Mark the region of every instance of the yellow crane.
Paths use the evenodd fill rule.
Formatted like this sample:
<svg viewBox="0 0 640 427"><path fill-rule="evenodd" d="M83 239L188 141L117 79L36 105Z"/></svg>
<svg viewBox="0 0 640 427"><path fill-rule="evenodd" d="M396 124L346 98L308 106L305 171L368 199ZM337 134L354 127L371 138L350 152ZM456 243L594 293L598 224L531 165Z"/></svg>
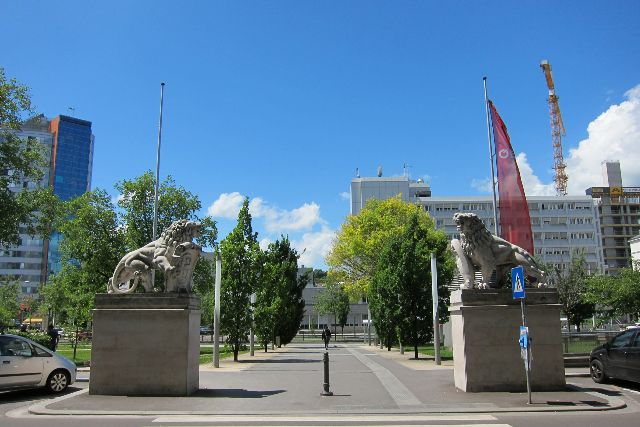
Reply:
<svg viewBox="0 0 640 427"><path fill-rule="evenodd" d="M545 75L547 86L549 90L549 96L548 101L551 120L552 140L554 151L554 177L555 187L558 195L567 195L567 187L568 177L565 170L566 166L563 156L562 143L562 138L565 134L565 129L558 102L558 98L555 93L555 88L551 70L551 66L547 60L543 60L540 65Z"/></svg>

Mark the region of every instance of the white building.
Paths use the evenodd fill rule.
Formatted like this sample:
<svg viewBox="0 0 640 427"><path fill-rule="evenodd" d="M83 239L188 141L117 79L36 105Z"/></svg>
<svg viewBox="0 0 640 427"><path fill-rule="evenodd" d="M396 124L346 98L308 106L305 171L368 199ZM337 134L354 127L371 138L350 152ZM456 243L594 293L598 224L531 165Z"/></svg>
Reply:
<svg viewBox="0 0 640 427"><path fill-rule="evenodd" d="M319 314L315 308L318 296L324 291L323 280L316 280L313 275L313 269L302 266L298 272L298 276L308 273L308 281L303 291L303 298L305 302L305 309L300 328L304 330L313 330L322 329L325 325L330 326L334 323L333 315ZM345 334L353 332L361 332L368 319L368 304L362 300L355 303L350 304L350 310L344 330Z"/></svg>
<svg viewBox="0 0 640 427"><path fill-rule="evenodd" d="M5 247L0 246L0 277L4 280L17 280L20 285L21 296L28 296L37 295L42 276L42 272L46 270L47 258L43 240L38 236L28 236L25 227L20 227L19 242L17 246ZM31 121L24 124L18 136L25 139L32 139L36 140L49 149L45 151L46 160L50 161L53 136L49 129L49 123L45 121ZM50 180L50 169L45 167L43 179L39 182L23 181L11 187L10 190L17 193L25 189L33 189L37 187L46 187ZM9 175L14 171L0 169L0 174Z"/></svg>
<svg viewBox="0 0 640 427"><path fill-rule="evenodd" d="M578 252L584 253L588 267L593 272L603 272L604 266L598 211L590 196L534 196L527 198L531 219L534 242L534 255L546 263L552 264L563 270L571 263L572 255ZM489 230L494 233L492 196L464 196L432 197L429 186L421 182L413 182L405 177L392 177L360 178L352 178L351 187L352 202L351 206L352 214L357 214L369 199L387 199L401 193L403 200L415 203L423 207L434 220L437 228L445 231L450 238L459 237L453 221L453 215L457 212L475 212L483 221Z"/></svg>

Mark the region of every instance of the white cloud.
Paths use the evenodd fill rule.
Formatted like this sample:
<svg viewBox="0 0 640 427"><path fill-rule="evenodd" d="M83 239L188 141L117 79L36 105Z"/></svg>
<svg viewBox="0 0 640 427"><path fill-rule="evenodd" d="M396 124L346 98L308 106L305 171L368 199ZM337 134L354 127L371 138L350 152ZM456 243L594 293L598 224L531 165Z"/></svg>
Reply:
<svg viewBox="0 0 640 427"><path fill-rule="evenodd" d="M567 160L568 190L569 194L583 194L587 187L603 185L601 169L601 162L605 160L620 160L623 179L623 185L632 186L640 184L640 148L640 84L625 93L627 99L619 104L613 105L588 125L588 138L580 142L577 148L571 149Z"/></svg>
<svg viewBox="0 0 640 427"><path fill-rule="evenodd" d="M471 183L472 188L474 188L479 191L485 193L492 193L491 178L477 179L474 178Z"/></svg>
<svg viewBox="0 0 640 427"><path fill-rule="evenodd" d="M517 163L526 196L552 196L556 194L556 192L553 184L544 184L533 172L532 168L528 162L526 154L524 152L518 154L516 158Z"/></svg>
<svg viewBox="0 0 640 427"><path fill-rule="evenodd" d="M259 245L262 251L266 250L271 243L275 243L274 242L272 239L268 238L264 238L259 241Z"/></svg>
<svg viewBox="0 0 640 427"><path fill-rule="evenodd" d="M304 233L299 240L292 240L291 243L294 248L301 254L298 264L307 266L308 267L317 266L324 263L324 260L330 249L336 232L323 225L321 231Z"/></svg>
<svg viewBox="0 0 640 427"><path fill-rule="evenodd" d="M250 212L253 218L264 218L266 231L270 233L280 233L290 231L298 231L309 230L316 224L324 222L320 216L320 206L314 202L310 203L305 203L301 206L290 210L286 210L275 207L266 202L261 198L256 198L250 201Z"/></svg>
<svg viewBox="0 0 640 427"><path fill-rule="evenodd" d="M223 193L211 204L207 210L208 215L215 217L219 217L231 219L236 219L244 200L244 196L237 192L230 193Z"/></svg>
<svg viewBox="0 0 640 427"><path fill-rule="evenodd" d="M351 197L350 193L348 192L343 192L339 193L340 198L347 201L350 201Z"/></svg>

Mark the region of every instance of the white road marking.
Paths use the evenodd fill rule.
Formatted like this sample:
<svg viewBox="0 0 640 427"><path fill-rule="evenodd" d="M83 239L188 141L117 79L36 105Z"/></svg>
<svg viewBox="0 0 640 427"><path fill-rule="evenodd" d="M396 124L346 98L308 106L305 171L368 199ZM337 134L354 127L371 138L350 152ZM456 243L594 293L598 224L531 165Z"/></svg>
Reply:
<svg viewBox="0 0 640 427"><path fill-rule="evenodd" d="M400 423L434 422L447 422L498 421L494 416L481 414L441 415L415 415L391 414L389 415L319 415L289 416L241 415L235 416L213 415L172 415L155 418L153 423L215 423L216 426L229 425L240 423L254 425L261 425L265 424L280 425L284 423L300 423L300 425L316 425L329 426L344 423L384 423L391 423L395 426L406 425L410 424L396 424ZM488 424L472 424L476 426L490 425ZM497 424L489 424L493 426L501 426Z"/></svg>

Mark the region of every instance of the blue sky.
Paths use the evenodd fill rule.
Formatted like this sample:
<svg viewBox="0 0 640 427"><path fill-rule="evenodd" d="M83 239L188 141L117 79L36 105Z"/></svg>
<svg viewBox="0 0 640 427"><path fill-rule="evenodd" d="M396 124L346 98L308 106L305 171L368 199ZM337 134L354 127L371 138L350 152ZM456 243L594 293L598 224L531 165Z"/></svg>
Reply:
<svg viewBox="0 0 640 427"><path fill-rule="evenodd" d="M264 243L287 233L301 252L306 247L302 262L321 267L332 236L350 210L345 195L357 167L363 176L373 176L381 164L385 175L402 175L404 162L409 164L412 178L425 177L435 195L484 195L489 172L482 76L488 76L489 93L509 129L528 194L549 194L553 165L546 85L538 63L545 58L551 62L567 133L564 142L571 194L582 194L587 186L601 184L599 164L604 159L621 160L625 185L640 185L640 24L640 1L524 1L520 2L430 1L250 1L111 1L107 2L6 0L0 3L2 49L0 63L8 75L30 86L37 109L49 117L68 113L92 121L96 138L93 185L115 193L114 182L154 169L160 81L166 82L161 177L171 174L178 183L196 194L218 221L222 238L233 227L239 201L245 194L253 200L254 226Z"/></svg>

